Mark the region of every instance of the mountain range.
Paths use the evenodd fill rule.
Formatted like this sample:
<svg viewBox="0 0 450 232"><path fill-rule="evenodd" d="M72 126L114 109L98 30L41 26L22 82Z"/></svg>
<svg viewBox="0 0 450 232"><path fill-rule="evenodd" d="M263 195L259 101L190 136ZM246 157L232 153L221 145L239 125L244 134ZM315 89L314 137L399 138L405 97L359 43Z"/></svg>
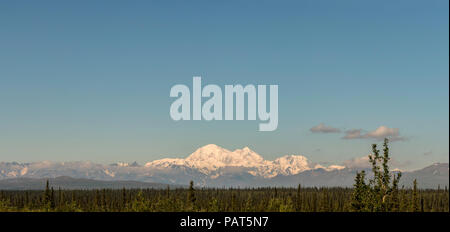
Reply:
<svg viewBox="0 0 450 232"><path fill-rule="evenodd" d="M187 185L191 179L199 186L212 187L240 187L281 186L290 187L299 185L306 186L332 186L351 187L357 171L364 169L351 166L339 165L324 166L311 163L305 156L297 155L286 155L273 160L266 160L261 156L247 147L231 151L213 144L209 144L200 148L186 158L167 158L149 162L142 166L136 163L117 163L109 165L97 164L89 161L67 162L51 162L47 161L30 163L0 162L0 188L3 188L1 184L8 180L21 178L22 182L29 179L52 179L63 176L67 178L87 179L101 181L133 181L145 183L156 183L176 185ZM415 178L421 188L435 188L449 185L449 163L437 163L416 171L404 172L400 184L409 187Z"/></svg>

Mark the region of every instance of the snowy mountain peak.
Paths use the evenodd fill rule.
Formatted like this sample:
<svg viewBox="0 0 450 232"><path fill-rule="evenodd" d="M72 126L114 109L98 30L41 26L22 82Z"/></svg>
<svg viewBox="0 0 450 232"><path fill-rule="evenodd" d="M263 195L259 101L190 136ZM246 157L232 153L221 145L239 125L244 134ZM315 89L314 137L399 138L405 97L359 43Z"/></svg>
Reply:
<svg viewBox="0 0 450 232"><path fill-rule="evenodd" d="M222 168L229 167L233 167L246 168L251 175L267 178L273 177L279 175L294 175L307 170L311 169L310 165L306 157L299 155L288 155L275 159L274 161L266 160L256 152L247 147L241 149L237 149L233 151L228 150L214 144L211 144L201 147L191 154L185 159L163 159L150 162L145 165L147 167L163 168L170 167L176 167L183 166L195 169L207 175L220 173Z"/></svg>
<svg viewBox="0 0 450 232"><path fill-rule="evenodd" d="M239 168L254 176L266 178L271 178L280 175L286 176L291 175L295 175L305 171L316 169L323 169L327 171L338 170L345 168L344 166L332 165L326 167L319 165L313 166L305 156L299 155L286 155L273 160L266 160L256 152L247 147L231 151L214 144L209 144L199 148L185 159L172 159L168 158L149 162L144 166L151 168L182 168L184 167L194 169L204 174L218 177L225 171L227 167Z"/></svg>
<svg viewBox="0 0 450 232"><path fill-rule="evenodd" d="M223 167L235 166L244 167L253 167L261 165L265 161L262 157L247 147L242 149L238 149L234 151L230 151L213 144L209 144L198 149L193 153L185 159L187 165L191 167L196 168L208 173Z"/></svg>
<svg viewBox="0 0 450 232"><path fill-rule="evenodd" d="M280 174L286 175L290 175L297 174L299 173L310 169L309 165L308 160L306 157L299 155L288 155L278 158L273 161L273 164L277 166L280 172Z"/></svg>
<svg viewBox="0 0 450 232"><path fill-rule="evenodd" d="M215 153L225 151L229 151L215 144L209 144L204 146L203 146L199 148L193 153L191 154L202 153Z"/></svg>
<svg viewBox="0 0 450 232"><path fill-rule="evenodd" d="M274 162L280 163L295 164L307 164L308 160L305 156L297 155L287 155L280 157L274 160Z"/></svg>

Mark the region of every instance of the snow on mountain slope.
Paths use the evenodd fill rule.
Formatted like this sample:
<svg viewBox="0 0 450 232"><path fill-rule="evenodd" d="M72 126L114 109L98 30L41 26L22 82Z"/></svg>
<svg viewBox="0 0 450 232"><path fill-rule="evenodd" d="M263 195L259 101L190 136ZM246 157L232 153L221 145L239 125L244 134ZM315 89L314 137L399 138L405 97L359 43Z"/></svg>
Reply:
<svg viewBox="0 0 450 232"><path fill-rule="evenodd" d="M297 174L303 171L309 170L310 169L307 158L303 156L289 155L285 155L287 156L280 157L273 161L274 166L278 168L280 174L286 175L290 175Z"/></svg>
<svg viewBox="0 0 450 232"><path fill-rule="evenodd" d="M345 169L343 168L347 168L345 166L337 165L331 165L327 167L323 166L319 164L318 164L314 166L314 169L323 169L327 171L340 170Z"/></svg>
<svg viewBox="0 0 450 232"><path fill-rule="evenodd" d="M169 158L157 160L147 163L145 166L149 168L165 168L179 166L184 166L195 169L205 174L212 174L217 177L221 173L216 173L227 167L239 167L247 169L247 172L254 176L260 176L266 178L270 178L279 175L293 175L308 170L312 169L306 157L298 155L289 155L278 158L273 161L266 160L261 156L247 147L241 149L237 149L233 151L228 150L213 144L209 144L198 149L185 159L173 159Z"/></svg>
<svg viewBox="0 0 450 232"><path fill-rule="evenodd" d="M214 171L222 167L255 167L260 166L265 164L265 160L259 155L253 151L246 147L242 149L238 149L232 152L228 150L213 144L204 146L198 149L188 157L185 160L188 166L199 169L203 171L208 172Z"/></svg>
<svg viewBox="0 0 450 232"><path fill-rule="evenodd" d="M165 159L156 160L145 164L145 167L152 168L159 168L159 169L163 168L167 168L173 166L186 166L187 164L185 160L186 159L172 158L163 158Z"/></svg>
<svg viewBox="0 0 450 232"><path fill-rule="evenodd" d="M308 170L323 169L327 171L344 169L343 166L332 165L328 167L318 165L314 166L310 163L306 157L299 155L288 155L272 160L266 160L248 147L231 151L213 144L210 144L199 148L186 158L166 158L152 161L147 163L142 167L135 162L131 163L120 162L109 165L103 165L90 162L53 162L45 161L26 164L12 163L0 163L0 178L29 177L46 177L69 176L77 178L90 178L111 180L116 179L136 179L143 180L161 178L165 181L175 182L173 175L184 175L188 177L216 179L222 176L234 175L238 173L248 174L255 177L268 178L272 178L279 175L284 176L295 175ZM160 179L156 179L155 182L160 182Z"/></svg>

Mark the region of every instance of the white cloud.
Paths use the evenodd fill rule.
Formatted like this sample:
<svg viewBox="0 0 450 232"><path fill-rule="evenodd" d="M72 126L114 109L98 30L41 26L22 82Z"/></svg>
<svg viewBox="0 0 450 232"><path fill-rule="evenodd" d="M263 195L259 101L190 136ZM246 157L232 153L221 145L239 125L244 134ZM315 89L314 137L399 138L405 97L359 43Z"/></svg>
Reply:
<svg viewBox="0 0 450 232"><path fill-rule="evenodd" d="M348 168L361 169L370 168L372 167L370 162L369 161L369 155L365 155L367 156L353 158L349 160L343 161L343 165ZM401 168L405 168L411 165L413 163L409 160L405 161L400 161L396 159L391 157L389 162L392 170L398 169Z"/></svg>
<svg viewBox="0 0 450 232"><path fill-rule="evenodd" d="M363 138L361 134L362 130L363 129L352 129L354 130L349 130L345 132L346 135L342 138L347 139L352 139Z"/></svg>
<svg viewBox="0 0 450 232"><path fill-rule="evenodd" d="M331 127L332 126L326 126L325 124L321 123L320 124L311 128L310 131L314 133L340 133L341 131L340 129Z"/></svg>
<svg viewBox="0 0 450 232"><path fill-rule="evenodd" d="M381 126L374 131L368 132L365 136L370 138L383 139L387 137L398 137L399 135L399 129L397 128L389 128L385 126Z"/></svg>
<svg viewBox="0 0 450 232"><path fill-rule="evenodd" d="M385 126L381 126L376 129L376 130L368 132L364 134L362 133L362 129L357 129L349 130L345 132L347 134L342 138L345 139L374 139L381 140L385 138L387 138L391 141L403 141L407 139L401 135L400 137L399 128L390 128Z"/></svg>
<svg viewBox="0 0 450 232"><path fill-rule="evenodd" d="M365 156L361 157L353 158L349 160L343 162L344 166L348 168L356 168L360 169L365 168L370 168L371 166L371 164L369 162L369 158L368 156Z"/></svg>

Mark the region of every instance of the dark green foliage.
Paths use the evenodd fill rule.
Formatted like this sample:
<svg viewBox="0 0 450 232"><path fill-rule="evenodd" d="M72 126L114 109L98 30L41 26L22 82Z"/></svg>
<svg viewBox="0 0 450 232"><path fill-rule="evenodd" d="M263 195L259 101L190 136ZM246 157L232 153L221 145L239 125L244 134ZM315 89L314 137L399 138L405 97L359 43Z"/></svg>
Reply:
<svg viewBox="0 0 450 232"><path fill-rule="evenodd" d="M187 203L189 206L190 211L195 210L195 205L196 199L195 194L194 183L191 179L188 191L187 199Z"/></svg>
<svg viewBox="0 0 450 232"><path fill-rule="evenodd" d="M413 183L413 188L411 196L411 204L410 202L411 207L411 211L414 212L419 212L418 199L419 199L418 195L417 184L417 180L415 179Z"/></svg>
<svg viewBox="0 0 450 232"><path fill-rule="evenodd" d="M180 212L187 211L210 212L256 212L260 211L265 212L271 211L284 212L296 211L301 212L316 212L320 211L337 212L355 211L353 198L355 189L349 188L276 188L276 196L274 188L224 189L209 188L205 189L169 189L128 189L116 190L110 189L88 190L58 190L54 197L55 207L50 207L51 188L49 186L49 202L44 201L45 191L34 190L30 191L0 191L0 211L25 211L88 212L93 211L98 212L102 211L115 212L135 211L144 212ZM405 211L444 212L449 212L449 192L445 190L416 189L415 198L413 189L397 189L397 208L391 207L391 211ZM411 207L412 198L416 199L417 207ZM193 202L196 208L192 207Z"/></svg>
<svg viewBox="0 0 450 232"><path fill-rule="evenodd" d="M369 157L369 161L372 166L372 180L371 178L367 184L365 181L366 175L365 171L358 172L355 178L355 182L351 202L351 211L361 212L365 211L370 212L391 212L408 211L415 212L434 211L435 204L442 206L442 204L436 202L436 197L431 197L431 201L435 203L425 203L424 195L420 193L417 188L417 181L414 179L412 192L410 193L403 189L399 190L398 185L401 177L401 173L390 173L388 164L390 159L389 154L388 139L385 139L383 146L383 156L381 156L376 144L372 144L372 153ZM439 201L441 201L443 197L439 197ZM438 195L441 190L438 189ZM448 203L448 194L446 202Z"/></svg>
<svg viewBox="0 0 450 232"><path fill-rule="evenodd" d="M396 174L389 171L389 166L388 164L390 159L389 154L388 139L385 139L383 146L383 155L381 156L376 144L372 144L372 154L369 155L369 161L372 167L372 171L373 177L366 184L365 179L366 175L364 171L358 172L355 178L354 191L352 198L352 210L359 212L363 211L376 212L381 212L398 211L398 183L401 177L401 173L400 172ZM392 178L392 184L391 181L391 176Z"/></svg>

